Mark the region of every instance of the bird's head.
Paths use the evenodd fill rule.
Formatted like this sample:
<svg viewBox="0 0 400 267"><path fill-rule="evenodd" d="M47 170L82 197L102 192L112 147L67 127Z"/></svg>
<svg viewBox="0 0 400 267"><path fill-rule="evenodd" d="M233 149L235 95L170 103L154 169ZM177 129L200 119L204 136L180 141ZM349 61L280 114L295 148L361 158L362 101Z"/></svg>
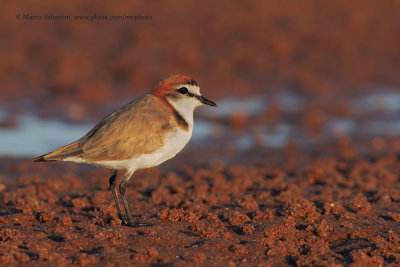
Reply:
<svg viewBox="0 0 400 267"><path fill-rule="evenodd" d="M152 94L166 101L178 110L187 111L193 111L195 108L204 104L212 106L217 106L217 104L201 95L199 86L197 84L193 79L188 76L182 75L172 75L163 79L156 84L151 90L151 94Z"/></svg>

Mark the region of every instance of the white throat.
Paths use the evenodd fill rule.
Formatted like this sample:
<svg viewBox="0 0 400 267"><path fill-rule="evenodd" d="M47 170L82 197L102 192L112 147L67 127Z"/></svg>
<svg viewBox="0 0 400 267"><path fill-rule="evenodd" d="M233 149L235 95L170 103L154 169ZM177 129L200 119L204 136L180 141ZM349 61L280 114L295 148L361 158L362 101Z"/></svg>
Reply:
<svg viewBox="0 0 400 267"><path fill-rule="evenodd" d="M168 99L168 101L176 110L185 120L188 124L190 132L193 128L193 115L195 108L199 105L195 102L199 102L197 100L189 98L185 98L185 99L174 100L172 99Z"/></svg>
<svg viewBox="0 0 400 267"><path fill-rule="evenodd" d="M193 128L193 115L195 108L202 105L202 104L197 98L193 97L182 97L177 99L173 98L168 98L167 100L176 110L185 120L188 123L189 127L189 131L191 132ZM200 95L200 91L198 86L194 85L184 85L188 88L189 92L196 94L196 95Z"/></svg>

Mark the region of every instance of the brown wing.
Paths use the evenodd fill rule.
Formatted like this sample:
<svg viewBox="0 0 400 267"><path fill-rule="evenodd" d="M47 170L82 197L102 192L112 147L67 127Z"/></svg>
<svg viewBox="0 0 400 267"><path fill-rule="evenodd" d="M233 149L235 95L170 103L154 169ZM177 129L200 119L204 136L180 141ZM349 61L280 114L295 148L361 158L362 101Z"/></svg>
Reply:
<svg viewBox="0 0 400 267"><path fill-rule="evenodd" d="M174 126L174 121L170 119L168 108L162 104L160 100L152 95L148 94L138 98L106 117L83 137L71 144L56 150L44 156L43 160L61 160L66 157L77 156L88 162L131 159L142 153L152 153L163 145L164 134Z"/></svg>

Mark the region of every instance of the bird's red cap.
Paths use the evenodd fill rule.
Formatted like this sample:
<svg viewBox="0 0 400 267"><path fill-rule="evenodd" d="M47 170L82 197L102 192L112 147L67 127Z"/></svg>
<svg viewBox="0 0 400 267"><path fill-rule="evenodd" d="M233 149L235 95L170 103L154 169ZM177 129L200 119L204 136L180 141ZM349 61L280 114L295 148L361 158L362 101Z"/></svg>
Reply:
<svg viewBox="0 0 400 267"><path fill-rule="evenodd" d="M150 92L154 95L158 97L162 97L174 90L175 90L175 86L181 84L188 84L197 85L197 83L190 77L185 75L181 75L177 74L179 75L172 75L165 78L161 80L152 88Z"/></svg>

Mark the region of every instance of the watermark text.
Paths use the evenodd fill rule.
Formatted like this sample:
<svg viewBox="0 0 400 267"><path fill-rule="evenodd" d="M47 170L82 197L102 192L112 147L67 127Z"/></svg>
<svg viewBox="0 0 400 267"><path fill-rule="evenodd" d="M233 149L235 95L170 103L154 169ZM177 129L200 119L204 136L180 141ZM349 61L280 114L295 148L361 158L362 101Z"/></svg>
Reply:
<svg viewBox="0 0 400 267"><path fill-rule="evenodd" d="M136 23L136 22L153 20L151 15L124 15L126 14L118 15L99 15L95 14L91 15L67 15L43 14L39 15L35 14L24 13L22 14L16 14L16 19L26 21L67 21L65 22L72 21L90 22L109 21L124 21Z"/></svg>

